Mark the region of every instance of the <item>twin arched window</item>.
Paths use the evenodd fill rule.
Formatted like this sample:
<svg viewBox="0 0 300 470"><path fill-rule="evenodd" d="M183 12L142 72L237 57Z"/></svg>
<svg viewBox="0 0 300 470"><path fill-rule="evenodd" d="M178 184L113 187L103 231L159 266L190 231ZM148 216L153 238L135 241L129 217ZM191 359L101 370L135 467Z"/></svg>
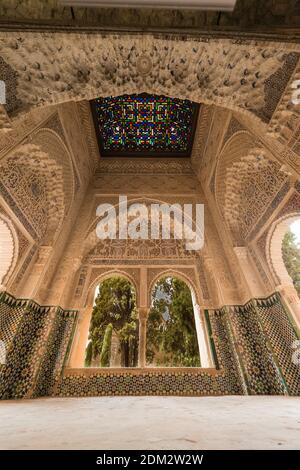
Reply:
<svg viewBox="0 0 300 470"><path fill-rule="evenodd" d="M200 367L199 341L203 340L198 334L191 290L182 280L168 276L157 281L152 290L151 305L147 321L146 340L146 364L150 367ZM91 319L88 342L85 357L85 367L136 367L138 363L139 339L139 323L135 289L132 283L126 279L117 276L104 280L98 287Z"/></svg>

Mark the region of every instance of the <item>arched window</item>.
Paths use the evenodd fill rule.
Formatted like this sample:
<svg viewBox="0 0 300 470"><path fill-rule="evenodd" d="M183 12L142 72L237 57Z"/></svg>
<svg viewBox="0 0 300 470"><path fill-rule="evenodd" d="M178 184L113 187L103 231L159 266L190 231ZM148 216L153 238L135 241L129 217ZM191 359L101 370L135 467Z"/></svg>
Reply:
<svg viewBox="0 0 300 470"><path fill-rule="evenodd" d="M299 285L299 223L300 215L297 211L296 213L291 213L275 221L270 228L267 239L266 252L268 262L271 273L276 284L276 288L281 294L284 302L298 328L300 328L300 308Z"/></svg>
<svg viewBox="0 0 300 470"><path fill-rule="evenodd" d="M131 282L123 277L114 276L102 281L96 289L95 300L90 324L88 341L86 349L85 362L85 367L133 367L137 366L138 358L138 339L139 335L138 326L138 316L136 306L136 294L135 289Z"/></svg>
<svg viewBox="0 0 300 470"><path fill-rule="evenodd" d="M285 267L290 277L297 292L300 298L300 218L295 220L289 225L288 229L284 235L282 243L282 254Z"/></svg>
<svg viewBox="0 0 300 470"><path fill-rule="evenodd" d="M0 214L0 286L4 287L7 281L9 276L12 272L15 265L15 261L17 256L17 238L12 228L9 220L4 216Z"/></svg>
<svg viewBox="0 0 300 470"><path fill-rule="evenodd" d="M295 244L298 236L299 236L299 223L300 215L295 213L286 216L274 222L270 229L267 241L267 257L272 274L278 286L292 285L293 283L289 269L286 265L288 262L288 256L286 252L288 245Z"/></svg>
<svg viewBox="0 0 300 470"><path fill-rule="evenodd" d="M147 339L146 358L147 366L154 367L208 367L212 365L204 353L202 354L205 338L204 332L200 331L203 326L203 321L197 318L200 314L199 306L195 304L194 296L189 287L185 282L175 277L168 276L158 280L154 286L152 293L152 301L147 323Z"/></svg>

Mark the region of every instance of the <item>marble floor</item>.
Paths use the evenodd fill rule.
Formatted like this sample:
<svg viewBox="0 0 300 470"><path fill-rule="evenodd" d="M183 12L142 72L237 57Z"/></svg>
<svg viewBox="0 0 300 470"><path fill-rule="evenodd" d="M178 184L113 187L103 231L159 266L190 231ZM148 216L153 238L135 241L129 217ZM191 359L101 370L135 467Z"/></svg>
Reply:
<svg viewBox="0 0 300 470"><path fill-rule="evenodd" d="M300 449L300 398L284 397L267 397L207 397L199 398L169 397L116 397L82 398L56 398L16 401L0 401L0 449L142 449L283 449Z"/></svg>

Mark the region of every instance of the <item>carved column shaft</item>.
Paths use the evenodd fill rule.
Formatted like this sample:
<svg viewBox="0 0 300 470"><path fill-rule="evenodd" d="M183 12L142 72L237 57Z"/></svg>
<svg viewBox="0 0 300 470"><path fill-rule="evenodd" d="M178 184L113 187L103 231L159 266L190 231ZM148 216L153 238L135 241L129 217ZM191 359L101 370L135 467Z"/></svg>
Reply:
<svg viewBox="0 0 300 470"><path fill-rule="evenodd" d="M206 329L205 324L203 313L199 305L197 303L194 307L195 321L198 343L199 351L201 363L201 367L205 368L209 368L214 367L213 361L211 355L210 348L208 340L206 333Z"/></svg>
<svg viewBox="0 0 300 470"><path fill-rule="evenodd" d="M139 349L138 366L142 368L146 367L146 339L147 323L148 309L146 308L140 307L139 310Z"/></svg>
<svg viewBox="0 0 300 470"><path fill-rule="evenodd" d="M92 316L93 306L89 305L80 311L76 329L71 349L68 366L74 368L80 368L84 366L85 355L86 347L88 340L89 332L89 328Z"/></svg>

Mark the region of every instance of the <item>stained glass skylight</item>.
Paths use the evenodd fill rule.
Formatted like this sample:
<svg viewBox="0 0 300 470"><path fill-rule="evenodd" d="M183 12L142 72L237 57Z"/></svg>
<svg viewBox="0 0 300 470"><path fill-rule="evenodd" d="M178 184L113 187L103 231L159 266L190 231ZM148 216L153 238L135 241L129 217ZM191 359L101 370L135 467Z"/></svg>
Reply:
<svg viewBox="0 0 300 470"><path fill-rule="evenodd" d="M125 95L114 97L97 98L91 102L92 111L101 155L106 156L190 156L198 112L198 105L188 100L145 94Z"/></svg>

